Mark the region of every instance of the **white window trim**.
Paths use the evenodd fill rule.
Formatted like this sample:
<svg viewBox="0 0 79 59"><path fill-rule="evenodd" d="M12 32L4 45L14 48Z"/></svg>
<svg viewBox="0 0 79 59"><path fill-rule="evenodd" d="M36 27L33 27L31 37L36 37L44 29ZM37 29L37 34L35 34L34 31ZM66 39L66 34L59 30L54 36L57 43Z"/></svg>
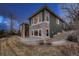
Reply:
<svg viewBox="0 0 79 59"><path fill-rule="evenodd" d="M58 24L59 26L60 22L59 19L56 19L56 24Z"/></svg>
<svg viewBox="0 0 79 59"><path fill-rule="evenodd" d="M49 23L50 20L50 14L48 12L48 18L49 20L47 22L46 20L42 21L42 20L42 18L39 18L40 16L42 17L42 15L40 14L34 17L38 17L38 18L38 19L37 23L35 25L34 22L34 18L32 18L32 21L33 23L30 25L33 26L46 22L47 23ZM41 19L41 21L38 21L40 20Z"/></svg>
<svg viewBox="0 0 79 59"><path fill-rule="evenodd" d="M49 35L49 28L46 28L46 30L48 30L48 36L46 35L48 38L50 35ZM46 33L47 34L47 33Z"/></svg>
<svg viewBox="0 0 79 59"><path fill-rule="evenodd" d="M42 35L42 34L41 32L41 36L39 36L39 30L43 31L41 30L43 29L33 29L35 30L31 30L33 31L33 35L31 36L35 37L41 37ZM37 30L38 31L38 35L36 36L34 35L34 31Z"/></svg>
<svg viewBox="0 0 79 59"><path fill-rule="evenodd" d="M40 22L36 24L32 24L31 26L39 25L40 24L45 23L49 23L49 21L43 21L45 22Z"/></svg>
<svg viewBox="0 0 79 59"><path fill-rule="evenodd" d="M33 36L35 36L34 35L34 30L32 30L33 34L33 35L32 34L31 32L31 36Z"/></svg>
<svg viewBox="0 0 79 59"><path fill-rule="evenodd" d="M50 16L49 12L47 11L45 11L45 18L47 15L48 19L48 21L46 20L44 21L49 22Z"/></svg>

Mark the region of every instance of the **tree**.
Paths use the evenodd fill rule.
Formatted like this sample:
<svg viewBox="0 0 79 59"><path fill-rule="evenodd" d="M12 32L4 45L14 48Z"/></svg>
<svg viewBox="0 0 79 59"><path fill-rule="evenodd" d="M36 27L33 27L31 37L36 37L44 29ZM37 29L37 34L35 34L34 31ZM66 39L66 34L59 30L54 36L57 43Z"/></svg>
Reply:
<svg viewBox="0 0 79 59"><path fill-rule="evenodd" d="M75 42L79 42L79 4L65 4L62 6L62 10L63 10L66 17L66 19L72 20L71 21L69 24L71 28L75 30L76 31L74 31L70 34L69 35L67 38L67 40Z"/></svg>
<svg viewBox="0 0 79 59"><path fill-rule="evenodd" d="M70 3L72 4L65 4L62 6L62 10L64 13L66 17L66 19L70 20L72 22L68 23L74 28L72 29L78 29L79 25L79 4L74 4Z"/></svg>
<svg viewBox="0 0 79 59"><path fill-rule="evenodd" d="M16 14L15 16L11 11L4 9L6 10L2 9L0 11L1 11L0 14L1 15L5 17L8 17L10 20L10 33L13 33L14 28L13 27L14 23L13 22L14 19L18 19L16 18Z"/></svg>

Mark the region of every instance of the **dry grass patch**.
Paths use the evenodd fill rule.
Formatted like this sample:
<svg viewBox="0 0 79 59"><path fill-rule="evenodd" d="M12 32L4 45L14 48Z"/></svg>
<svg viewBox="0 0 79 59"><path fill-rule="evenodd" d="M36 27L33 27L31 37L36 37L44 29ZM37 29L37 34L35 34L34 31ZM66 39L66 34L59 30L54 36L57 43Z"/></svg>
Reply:
<svg viewBox="0 0 79 59"><path fill-rule="evenodd" d="M67 44L58 46L46 45L39 45L35 46L31 45L26 45L20 42L19 39L18 39L15 37L12 37L8 38L8 40L0 41L0 55L5 55L9 56L13 55L18 56L16 55L24 56L28 56L26 55L33 56L49 56L47 55L52 56L59 56L63 55L66 56L75 55L79 55L79 43L77 43L67 42ZM4 48L3 49L3 47L4 47Z"/></svg>

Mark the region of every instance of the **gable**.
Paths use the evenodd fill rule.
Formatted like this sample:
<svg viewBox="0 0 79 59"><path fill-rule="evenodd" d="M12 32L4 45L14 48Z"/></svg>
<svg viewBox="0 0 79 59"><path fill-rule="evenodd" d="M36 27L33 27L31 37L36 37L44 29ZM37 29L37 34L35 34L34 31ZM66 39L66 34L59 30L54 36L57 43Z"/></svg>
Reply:
<svg viewBox="0 0 79 59"><path fill-rule="evenodd" d="M29 17L29 21L31 19L40 13L45 11L45 10L49 12L49 13L57 18L62 22L65 23L60 17L53 12L50 10L52 9L50 9L46 6L41 8L35 13L31 15L33 16Z"/></svg>

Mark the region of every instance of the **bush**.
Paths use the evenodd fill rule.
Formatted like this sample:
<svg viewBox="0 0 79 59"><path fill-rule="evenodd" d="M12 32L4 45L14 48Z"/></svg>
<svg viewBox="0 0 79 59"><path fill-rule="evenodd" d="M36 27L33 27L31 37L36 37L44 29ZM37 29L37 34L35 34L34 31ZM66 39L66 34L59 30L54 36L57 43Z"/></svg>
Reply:
<svg viewBox="0 0 79 59"><path fill-rule="evenodd" d="M68 36L67 39L68 41L77 42L78 42L77 36L72 34Z"/></svg>
<svg viewBox="0 0 79 59"><path fill-rule="evenodd" d="M9 37L9 35L8 31L2 30L0 30L0 38L7 37Z"/></svg>
<svg viewBox="0 0 79 59"><path fill-rule="evenodd" d="M4 34L4 30L0 30L0 35Z"/></svg>

